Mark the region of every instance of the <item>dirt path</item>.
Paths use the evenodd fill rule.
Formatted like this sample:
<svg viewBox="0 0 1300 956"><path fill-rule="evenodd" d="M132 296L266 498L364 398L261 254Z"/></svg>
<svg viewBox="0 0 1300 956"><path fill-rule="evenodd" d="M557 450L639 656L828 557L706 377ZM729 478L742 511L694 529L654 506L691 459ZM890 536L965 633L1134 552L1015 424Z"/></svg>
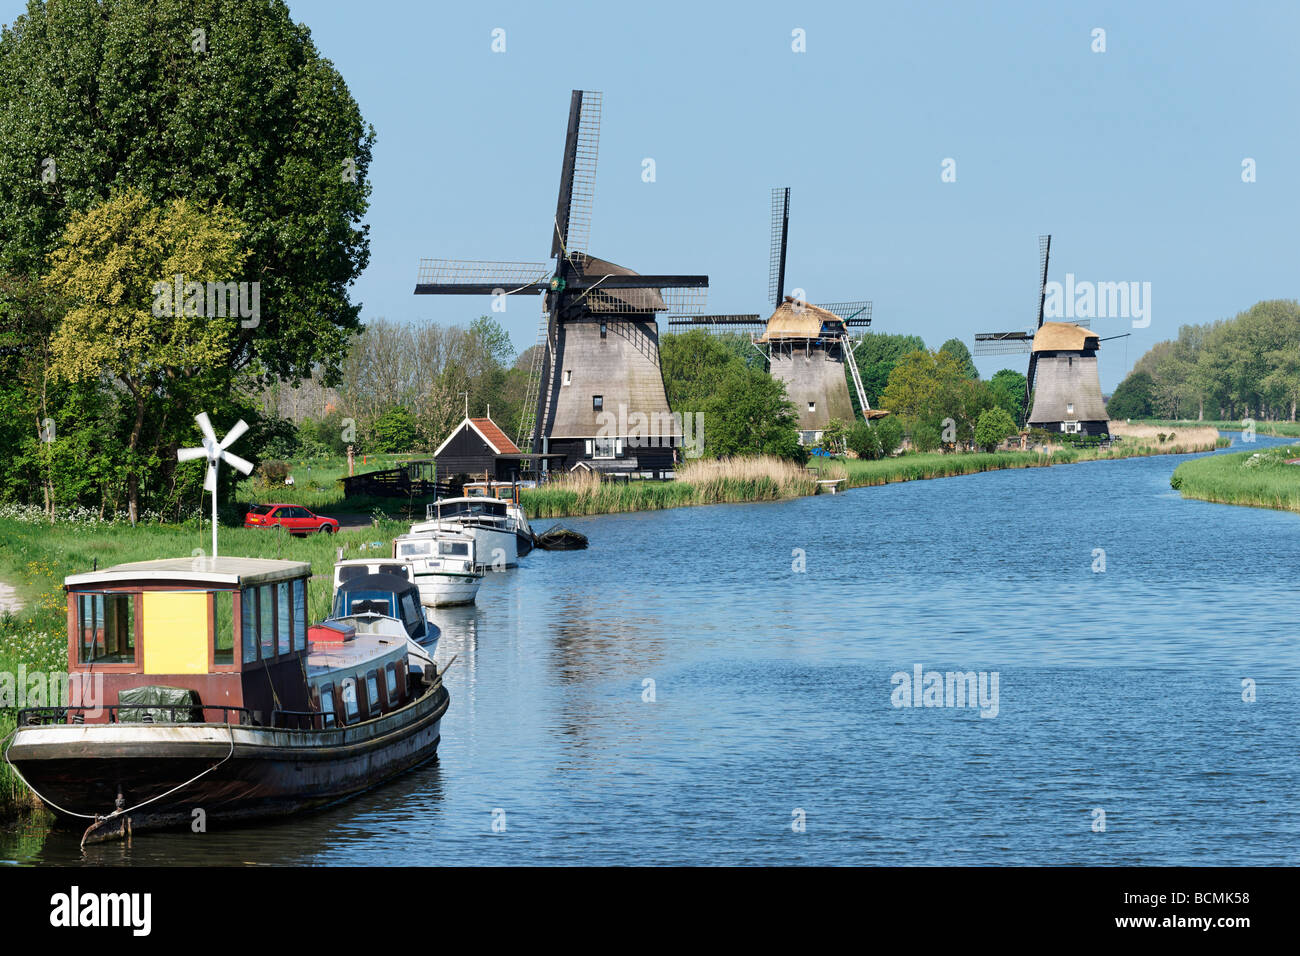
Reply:
<svg viewBox="0 0 1300 956"><path fill-rule="evenodd" d="M22 609L23 604L17 597L15 589L10 585L0 582L0 614L8 612L17 613Z"/></svg>

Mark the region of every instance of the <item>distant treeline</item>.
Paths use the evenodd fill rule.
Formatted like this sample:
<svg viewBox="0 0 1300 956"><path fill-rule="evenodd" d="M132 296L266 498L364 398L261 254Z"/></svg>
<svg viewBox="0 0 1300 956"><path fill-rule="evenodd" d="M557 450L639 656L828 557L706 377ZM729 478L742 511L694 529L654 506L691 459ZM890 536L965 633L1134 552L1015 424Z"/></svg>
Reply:
<svg viewBox="0 0 1300 956"><path fill-rule="evenodd" d="M1230 319L1199 325L1182 325L1176 339L1155 344L1138 362L1112 395L1107 407L1112 419L1142 418L1239 420L1243 418L1296 420L1297 404L1300 399L1300 305L1294 300L1266 300Z"/></svg>

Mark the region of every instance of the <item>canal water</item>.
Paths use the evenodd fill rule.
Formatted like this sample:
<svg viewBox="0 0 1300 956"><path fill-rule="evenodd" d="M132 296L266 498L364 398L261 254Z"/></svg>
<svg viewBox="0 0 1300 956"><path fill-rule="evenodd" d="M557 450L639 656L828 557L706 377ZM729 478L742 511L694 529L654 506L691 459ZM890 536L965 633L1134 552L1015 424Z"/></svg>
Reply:
<svg viewBox="0 0 1300 956"><path fill-rule="evenodd" d="M0 835L0 860L111 864L1293 864L1300 860L1300 823L1292 800L1300 785L1297 746L1297 614L1290 600L1300 559L1300 515L1182 500L1168 482L1181 457L1157 457L912 482L774 504L716 506L565 521L590 536L589 551L532 554L517 571L490 576L472 609L436 612L452 698L438 761L340 806L271 824L199 833L138 835L129 843L79 849L74 832L34 830ZM976 673L985 706L960 706L943 681L927 706L900 685L920 671Z"/></svg>

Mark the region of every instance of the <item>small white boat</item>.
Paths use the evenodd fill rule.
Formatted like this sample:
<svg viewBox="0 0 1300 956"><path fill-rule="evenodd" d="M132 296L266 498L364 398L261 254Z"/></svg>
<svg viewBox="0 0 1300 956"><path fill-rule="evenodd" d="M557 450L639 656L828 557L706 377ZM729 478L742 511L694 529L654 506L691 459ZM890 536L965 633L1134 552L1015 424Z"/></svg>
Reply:
<svg viewBox="0 0 1300 956"><path fill-rule="evenodd" d="M358 634L377 634L391 637L397 633L395 627L416 644L426 649L431 654L436 647L439 635L438 628L427 620L417 586L408 578L390 573L376 573L348 574L346 569L335 571L339 581L333 596L331 613L327 621L344 621L354 626Z"/></svg>
<svg viewBox="0 0 1300 956"><path fill-rule="evenodd" d="M443 499L427 506L426 520L412 525L410 534L438 533L464 534L472 537L475 543L475 567L496 570L518 566L517 522L510 517L507 502L480 496Z"/></svg>
<svg viewBox="0 0 1300 956"><path fill-rule="evenodd" d="M419 590L421 602L429 607L444 607L470 604L475 601L483 575L476 562L476 542L474 536L448 531L424 531L402 535L394 539L394 560L411 569L411 580Z"/></svg>

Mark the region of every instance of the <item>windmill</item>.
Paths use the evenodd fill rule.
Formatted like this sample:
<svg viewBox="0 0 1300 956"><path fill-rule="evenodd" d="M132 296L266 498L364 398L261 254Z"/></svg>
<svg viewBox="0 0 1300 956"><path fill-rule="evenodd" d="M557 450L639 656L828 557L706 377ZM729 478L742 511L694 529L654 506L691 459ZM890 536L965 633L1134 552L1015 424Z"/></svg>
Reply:
<svg viewBox="0 0 1300 956"><path fill-rule="evenodd" d="M775 310L765 322L757 315L699 315L669 320L670 327L707 327L715 330L748 331L756 347L768 358L770 373L785 385L787 394L796 407L801 444L815 443L832 419L851 421L854 416L844 366L851 377L863 417L869 420L884 414L871 410L853 352L850 328L864 328L871 324L872 302L864 300L813 305L784 293L789 229L790 187L772 189L768 297Z"/></svg>
<svg viewBox="0 0 1300 956"><path fill-rule="evenodd" d="M1126 337L1129 333L1104 338L1076 323L1044 322L1051 235L1039 236L1039 275L1036 323L1034 329L976 334L974 354L979 355L1029 353L1026 381L1027 426L1054 431L1104 436L1108 430L1108 419L1098 377L1097 352L1101 342Z"/></svg>
<svg viewBox="0 0 1300 956"><path fill-rule="evenodd" d="M207 414L203 412L195 416L203 437L201 448L184 448L177 451L178 461L183 462L205 457L209 462L203 488L212 494L212 558L217 558L217 471L220 459L246 475L250 473L253 467L252 463L226 450L249 429L247 423L240 419L224 438L218 441Z"/></svg>
<svg viewBox="0 0 1300 956"><path fill-rule="evenodd" d="M670 469L681 432L668 407L659 355L657 319L661 316L702 312L708 281L707 275L645 275L589 254L588 247L603 100L601 93L574 90L571 99L556 212L551 232L551 255L555 264L422 259L415 293L495 296L543 293L543 308L517 442L539 462L570 468L581 465L599 472L658 474Z"/></svg>

